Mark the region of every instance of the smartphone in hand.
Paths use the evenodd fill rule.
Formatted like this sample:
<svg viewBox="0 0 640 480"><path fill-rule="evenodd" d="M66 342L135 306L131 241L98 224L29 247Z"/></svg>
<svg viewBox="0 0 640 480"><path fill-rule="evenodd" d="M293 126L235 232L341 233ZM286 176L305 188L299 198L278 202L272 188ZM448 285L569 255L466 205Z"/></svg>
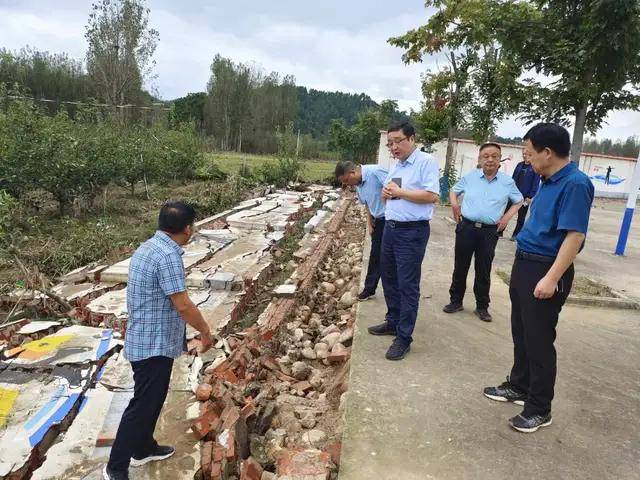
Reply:
<svg viewBox="0 0 640 480"><path fill-rule="evenodd" d="M398 186L398 187L402 188L402 178L400 177L396 177L398 178L393 178L390 180ZM397 199L397 197L393 197L390 199Z"/></svg>

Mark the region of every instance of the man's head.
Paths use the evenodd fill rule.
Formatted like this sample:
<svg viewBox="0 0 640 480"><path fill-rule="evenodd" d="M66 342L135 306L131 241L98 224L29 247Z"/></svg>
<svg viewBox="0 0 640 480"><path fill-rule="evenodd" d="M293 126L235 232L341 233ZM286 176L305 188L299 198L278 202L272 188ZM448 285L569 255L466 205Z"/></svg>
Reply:
<svg viewBox="0 0 640 480"><path fill-rule="evenodd" d="M524 148L522 152L522 157L525 164L528 165L531 163L530 160L530 156L526 148Z"/></svg>
<svg viewBox="0 0 640 480"><path fill-rule="evenodd" d="M534 170L539 174L546 177L548 173L552 173L559 164L566 162L570 152L571 143L568 131L563 127L557 124L551 123L540 123L531 128L524 136L525 146L529 158Z"/></svg>
<svg viewBox="0 0 640 480"><path fill-rule="evenodd" d="M341 161L336 165L335 172L335 176L338 182L339 182L344 186L352 186L359 185L362 181L362 172L361 167L357 165L351 161Z"/></svg>
<svg viewBox="0 0 640 480"><path fill-rule="evenodd" d="M494 176L500 167L501 153L501 148L498 144L491 142L480 145L478 162L482 169L484 174L488 176Z"/></svg>
<svg viewBox="0 0 640 480"><path fill-rule="evenodd" d="M416 147L416 137L415 128L407 121L394 124L388 129L387 138L387 145L393 157L401 161L405 160L412 154Z"/></svg>
<svg viewBox="0 0 640 480"><path fill-rule="evenodd" d="M167 201L160 210L158 221L158 229L168 234L180 245L186 245L194 232L194 224L196 216L196 212L193 207L184 202L178 201Z"/></svg>

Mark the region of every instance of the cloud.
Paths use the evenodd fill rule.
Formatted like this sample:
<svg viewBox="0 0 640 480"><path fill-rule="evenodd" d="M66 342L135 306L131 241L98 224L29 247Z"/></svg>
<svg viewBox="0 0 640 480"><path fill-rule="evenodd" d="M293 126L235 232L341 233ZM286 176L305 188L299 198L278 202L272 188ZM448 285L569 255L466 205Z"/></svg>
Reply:
<svg viewBox="0 0 640 480"><path fill-rule="evenodd" d="M238 62L255 63L268 72L276 71L283 75L294 75L298 84L315 89L367 94L378 101L389 98L398 100L401 109L418 108L421 100L420 75L430 68L437 69L438 59L432 58L422 64L404 65L401 60L402 51L386 43L389 37L400 35L424 22L428 14L422 0L403 0L402 6L382 0L325 1L302 3L297 0L279 0L275 3L256 0L235 0L231 2L206 2L162 0L148 0L151 25L161 33L156 55L156 78L149 84L165 99L177 98L190 92L203 91L209 78L211 61L217 52ZM0 46L11 49L19 49L26 45L53 52L65 52L82 60L86 51L84 29L90 9L90 2L83 0L57 0L54 8L45 0L0 0ZM598 136L622 138L640 133L640 112L613 112ZM521 136L527 127L512 118L501 123L497 133L504 136Z"/></svg>

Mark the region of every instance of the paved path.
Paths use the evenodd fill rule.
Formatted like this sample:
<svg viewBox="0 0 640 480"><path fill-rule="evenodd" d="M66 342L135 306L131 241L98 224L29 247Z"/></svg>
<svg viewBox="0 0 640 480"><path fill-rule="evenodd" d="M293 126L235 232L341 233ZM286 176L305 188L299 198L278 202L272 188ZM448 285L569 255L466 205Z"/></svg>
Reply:
<svg viewBox="0 0 640 480"><path fill-rule="evenodd" d="M389 480L530 478L545 479L636 479L640 461L640 312L635 311L565 306L560 320L557 343L559 372L554 403L554 424L532 435L518 433L508 426L507 419L519 412L521 407L493 402L482 396L482 387L503 382L512 362L508 289L497 276L493 277L491 310L494 316L494 323L483 324L472 313L474 304L472 293L465 300L465 311L452 316L442 313L441 307L448 302L448 289L452 270L453 226L441 218L449 212L440 207L432 224L432 235L423 267L421 305L411 353L402 362L388 362L383 356L392 338L369 336L365 328L382 320L385 302L380 291L376 300L360 304L351 368L351 379L347 405L340 480ZM639 242L633 238L631 245L632 257L625 259L606 257L607 267L599 272L602 279L631 278L626 292L640 298L640 287L636 287L640 269ZM598 265L598 248L606 249L611 230L595 233L576 269L581 274L581 264ZM513 256L514 244L506 240L500 242L496 267L508 268ZM606 218L596 218L593 225L616 227L611 214Z"/></svg>

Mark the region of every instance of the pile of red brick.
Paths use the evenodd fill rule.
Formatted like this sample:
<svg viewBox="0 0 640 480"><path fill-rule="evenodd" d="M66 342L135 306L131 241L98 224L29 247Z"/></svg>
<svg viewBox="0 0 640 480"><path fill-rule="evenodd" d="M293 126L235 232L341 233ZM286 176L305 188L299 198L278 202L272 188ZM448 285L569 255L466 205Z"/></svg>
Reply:
<svg viewBox="0 0 640 480"><path fill-rule="evenodd" d="M201 384L195 394L200 402L200 416L193 424L194 435L201 441L202 449L201 471L203 480L217 480L238 477L242 480L288 479L307 480L329 479L332 463L339 463L339 444L332 444L329 453L313 449L281 449L278 454L276 476L271 472L265 472L259 462L251 456L249 433L264 434L269 428L276 412L273 400L276 394L272 385L283 382L302 395L313 387L308 381L300 381L283 373L280 366L269 350L280 328L293 313L297 301L293 298L277 298L272 301L260 317L259 324L244 330L241 334L227 338L231 352L228 357L207 367ZM303 297L313 286L312 281L318 266L326 258L338 230L344 219L351 202L346 202L336 213L327 229L327 233L317 244L314 253L298 268L296 276L299 296Z"/></svg>

